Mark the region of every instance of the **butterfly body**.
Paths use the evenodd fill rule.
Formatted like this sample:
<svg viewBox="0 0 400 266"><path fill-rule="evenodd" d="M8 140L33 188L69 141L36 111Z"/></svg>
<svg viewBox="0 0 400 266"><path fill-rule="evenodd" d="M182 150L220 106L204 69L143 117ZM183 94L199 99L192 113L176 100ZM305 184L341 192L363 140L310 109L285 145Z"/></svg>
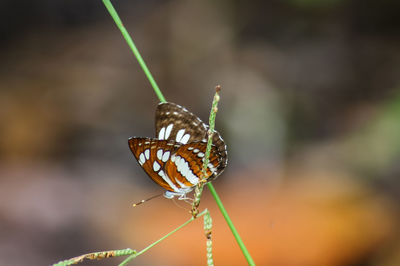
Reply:
<svg viewBox="0 0 400 266"><path fill-rule="evenodd" d="M213 136L213 142L207 167L206 175L202 177L203 160L205 156L207 144L207 134L208 126L203 123L199 118L181 106L171 103L160 103L157 108L156 113L156 136L159 138L151 138L133 137L129 139L129 145L132 152L140 165L151 179L166 190L164 195L168 198L172 198L175 196L182 198L196 186L202 179L210 181L222 173L227 163L227 156L226 147L218 132L215 132Z"/></svg>

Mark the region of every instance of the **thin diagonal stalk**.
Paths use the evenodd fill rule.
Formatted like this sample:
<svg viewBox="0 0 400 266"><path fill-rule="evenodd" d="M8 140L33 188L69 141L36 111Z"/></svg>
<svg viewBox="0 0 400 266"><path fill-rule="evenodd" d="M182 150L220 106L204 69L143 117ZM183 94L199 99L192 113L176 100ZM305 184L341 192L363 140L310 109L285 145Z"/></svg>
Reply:
<svg viewBox="0 0 400 266"><path fill-rule="evenodd" d="M53 266L66 266L79 263L85 260L93 260L97 259L97 260L114 257L130 255L129 257L125 259L122 263L118 264L121 266L125 265L132 260L145 252L171 235L187 225L191 222L197 218L191 217L189 220L158 240L154 242L139 252L135 252L137 251L129 248L120 250L115 250L96 252L85 254L53 264ZM200 217L206 214L209 215L208 209L206 209L197 216Z"/></svg>
<svg viewBox="0 0 400 266"><path fill-rule="evenodd" d="M128 45L131 49L133 53L140 65L152 86L157 96L161 102L166 102L166 101L162 93L147 66L137 48L122 22L113 6L109 0L103 0L103 2L113 19L117 26L120 30Z"/></svg>
<svg viewBox="0 0 400 266"><path fill-rule="evenodd" d="M219 208L234 236L241 250L249 265L255 265L255 263L247 249L242 240L234 225L229 216L216 191L211 183L207 183L207 185L217 204Z"/></svg>
<svg viewBox="0 0 400 266"><path fill-rule="evenodd" d="M128 33L122 23L117 13L109 0L103 0L104 5L105 5L128 44L146 75L160 101L165 103L166 101L159 88L143 60L133 41L130 37ZM224 217L235 237L235 238L239 245L250 266L255 264L239 235L236 230L223 205L219 197L211 183L207 183L211 193L216 201Z"/></svg>
<svg viewBox="0 0 400 266"><path fill-rule="evenodd" d="M187 225L191 222L195 220L194 216L193 218L192 216L190 219L183 224L181 225L164 236L151 244L142 250L134 254L133 254L127 258L121 263L120 262L119 266L123 266L138 256L142 254L151 248L165 239L171 235ZM208 213L208 210L206 209L197 216L200 217L205 214Z"/></svg>
<svg viewBox="0 0 400 266"><path fill-rule="evenodd" d="M209 129L207 133L208 137L207 145L203 163L202 174L199 182L196 186L194 196L194 200L192 206L192 210L191 212L194 217L197 215L201 197L203 191L204 185L206 181L204 177L206 176L209 160L214 132L216 114L218 110L218 103L220 99L219 92L222 88L218 85L214 96L210 113L209 122Z"/></svg>

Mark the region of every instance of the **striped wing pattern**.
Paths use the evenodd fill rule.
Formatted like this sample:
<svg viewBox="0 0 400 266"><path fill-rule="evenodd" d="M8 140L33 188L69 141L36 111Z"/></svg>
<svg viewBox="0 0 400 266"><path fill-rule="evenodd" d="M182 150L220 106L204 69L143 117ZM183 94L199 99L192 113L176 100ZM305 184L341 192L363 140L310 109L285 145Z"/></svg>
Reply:
<svg viewBox="0 0 400 266"><path fill-rule="evenodd" d="M184 144L197 141L207 142L207 132L209 128L202 120L182 106L169 102L161 103L157 106L155 123L156 125L156 135L160 140L164 139L179 142ZM213 137L213 145L216 146L221 158L217 173L214 178L221 174L227 164L227 150L224 141L218 132L215 130Z"/></svg>
<svg viewBox="0 0 400 266"><path fill-rule="evenodd" d="M156 113L156 136L159 138L151 138L133 137L129 139L129 145L131 150L139 164L151 179L166 190L164 195L168 198L172 198L175 196L185 197L186 193L190 192L200 180L207 145L206 140L208 127L196 116L181 106L171 103L160 103L157 108ZM225 169L227 162L227 156L226 147L220 135L216 132L213 139L213 143L209 159L207 172L205 178L209 181L217 177Z"/></svg>
<svg viewBox="0 0 400 266"><path fill-rule="evenodd" d="M130 148L139 164L149 176L155 182L166 190L170 190L174 185L169 178L165 180L164 176L164 166L168 160L170 160L172 153L173 155L179 146L173 143L169 143L168 141L148 138L137 138L135 137L128 140Z"/></svg>
<svg viewBox="0 0 400 266"><path fill-rule="evenodd" d="M176 104L167 102L168 103L161 103L157 106L156 113L155 123L156 129L156 136L158 136L158 139L162 139L173 140L184 144L195 141L206 141L207 135L207 127L197 116L190 112L185 108Z"/></svg>

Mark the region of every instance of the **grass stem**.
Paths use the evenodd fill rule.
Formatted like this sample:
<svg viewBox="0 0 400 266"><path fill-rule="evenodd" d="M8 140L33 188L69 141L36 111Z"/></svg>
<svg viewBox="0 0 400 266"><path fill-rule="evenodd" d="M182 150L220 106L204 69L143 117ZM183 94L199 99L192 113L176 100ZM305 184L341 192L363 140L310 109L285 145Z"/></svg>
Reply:
<svg viewBox="0 0 400 266"><path fill-rule="evenodd" d="M113 19L115 23L120 30L128 45L133 53L148 79L156 94L160 101L161 102L166 102L166 101L154 78L153 77L146 64L133 41L118 15L118 14L109 0L103 0L103 2Z"/></svg>
<svg viewBox="0 0 400 266"><path fill-rule="evenodd" d="M122 34L132 51L144 72L153 88L161 103L166 101L163 95L153 77L146 65L137 48L129 34L125 28L117 13L109 0L103 0L103 2ZM231 220L218 195L211 183L207 183L208 187L225 219L233 234L245 257L250 266L255 264L253 260ZM136 256L148 249L146 249L131 256L130 257ZM193 218L186 223L188 223L195 218L191 217ZM170 233L181 228L179 227ZM157 240L153 245L158 244ZM169 234L162 238L163 239L169 235ZM152 246L151 244L148 248ZM124 263L120 265L125 265Z"/></svg>

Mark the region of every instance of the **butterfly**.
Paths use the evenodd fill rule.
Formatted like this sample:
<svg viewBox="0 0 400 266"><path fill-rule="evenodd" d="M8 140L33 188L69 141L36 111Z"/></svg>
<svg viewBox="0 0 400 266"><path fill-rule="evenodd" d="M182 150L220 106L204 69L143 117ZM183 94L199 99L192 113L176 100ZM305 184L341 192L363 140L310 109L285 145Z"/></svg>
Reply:
<svg viewBox="0 0 400 266"><path fill-rule="evenodd" d="M132 152L139 164L151 179L166 190L164 194L165 198L173 198L177 196L181 199L185 199L187 193L191 192L196 185L200 182L206 150L208 137L207 133L209 126L204 123L195 115L182 106L168 102L158 104L155 118L156 138L140 137L132 137L128 139L129 146ZM206 174L203 178L208 182L214 179L222 173L227 164L227 149L223 139L216 130L213 135L213 140Z"/></svg>

